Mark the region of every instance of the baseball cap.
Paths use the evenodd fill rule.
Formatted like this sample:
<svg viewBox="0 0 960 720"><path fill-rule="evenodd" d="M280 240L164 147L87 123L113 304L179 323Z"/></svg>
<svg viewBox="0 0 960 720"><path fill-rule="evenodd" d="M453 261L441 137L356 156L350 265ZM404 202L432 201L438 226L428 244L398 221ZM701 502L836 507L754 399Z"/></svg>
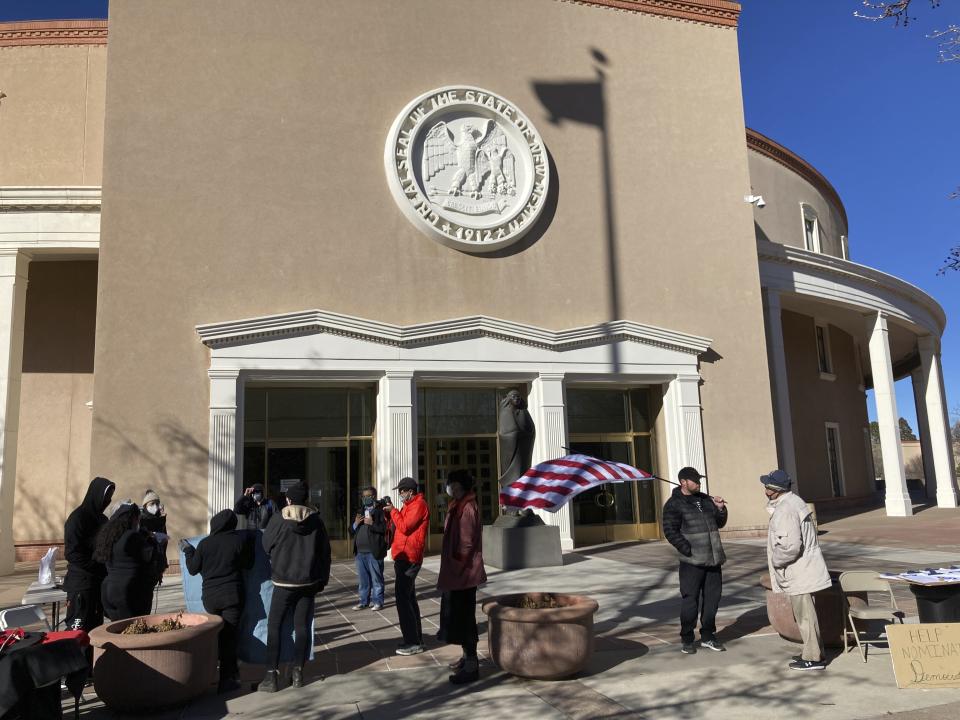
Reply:
<svg viewBox="0 0 960 720"><path fill-rule="evenodd" d="M776 469L760 477L761 483L766 487L778 490L788 490L792 483L790 476L784 470Z"/></svg>
<svg viewBox="0 0 960 720"><path fill-rule="evenodd" d="M701 479L707 477L699 473L695 468L687 466L681 469L678 474L678 480L691 480L699 483Z"/></svg>
<svg viewBox="0 0 960 720"><path fill-rule="evenodd" d="M412 478L408 477L403 477L400 481L393 489L398 490L411 490L416 491L418 486L416 481Z"/></svg>

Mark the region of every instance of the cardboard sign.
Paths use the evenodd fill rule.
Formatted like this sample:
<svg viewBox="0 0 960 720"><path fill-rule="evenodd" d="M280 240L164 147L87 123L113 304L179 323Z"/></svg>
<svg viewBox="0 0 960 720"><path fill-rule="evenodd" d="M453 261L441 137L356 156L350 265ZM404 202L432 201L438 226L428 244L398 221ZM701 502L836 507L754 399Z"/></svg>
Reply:
<svg viewBox="0 0 960 720"><path fill-rule="evenodd" d="M898 688L960 688L960 623L886 625L886 630Z"/></svg>

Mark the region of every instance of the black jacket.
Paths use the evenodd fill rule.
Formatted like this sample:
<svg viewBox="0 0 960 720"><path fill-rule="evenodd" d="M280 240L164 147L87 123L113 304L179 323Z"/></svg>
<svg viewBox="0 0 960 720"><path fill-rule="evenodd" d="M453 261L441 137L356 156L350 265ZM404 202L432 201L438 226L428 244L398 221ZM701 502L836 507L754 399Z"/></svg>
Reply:
<svg viewBox="0 0 960 720"><path fill-rule="evenodd" d="M106 572L105 566L93 559L96 539L99 529L108 521L103 513L111 499L116 484L105 478L97 477L90 482L84 499L80 506L71 512L64 525L64 552L68 565L64 588L69 593L98 588Z"/></svg>
<svg viewBox="0 0 960 720"><path fill-rule="evenodd" d="M262 536L263 547L271 560L273 584L287 587L301 587L318 584L318 592L323 590L329 580L331 560L331 548L325 525L315 509L298 505L288 505L279 513L274 515Z"/></svg>
<svg viewBox="0 0 960 720"><path fill-rule="evenodd" d="M349 524L350 532L353 537L353 550L355 555L362 549L372 553L376 559L380 560L384 559L387 553L386 532L387 527L384 513L380 506L376 505L371 508L372 525L367 525L361 522L354 531L353 522Z"/></svg>
<svg viewBox="0 0 960 720"><path fill-rule="evenodd" d="M680 561L699 566L719 566L725 562L725 556L719 534L719 529L725 525L727 520L727 509L718 510L711 497L703 493L688 496L683 494L678 486L674 491L663 508L662 521L664 536L677 550L680 556Z"/></svg>
<svg viewBox="0 0 960 720"><path fill-rule="evenodd" d="M256 503L251 495L243 495L235 502L234 512L239 516L246 519L246 529L255 529L264 530L268 525L270 520L277 512L276 506L272 500L265 498L261 504Z"/></svg>
<svg viewBox="0 0 960 720"><path fill-rule="evenodd" d="M114 621L151 613L154 586L160 581L165 562L157 543L148 532L140 530L128 530L114 543L111 559L106 563L107 574L102 586L101 595L105 615Z"/></svg>
<svg viewBox="0 0 960 720"><path fill-rule="evenodd" d="M210 534L198 544L197 548L186 544L184 550L187 570L192 575L200 574L202 578L202 601L208 612L242 604L244 595L243 589L242 570L251 569L254 561L253 536L245 531L237 531L237 516L232 510L226 509L216 514L210 521Z"/></svg>
<svg viewBox="0 0 960 720"><path fill-rule="evenodd" d="M157 532L167 534L166 523L166 515L152 515L147 513L145 509L141 507L141 512L140 525L141 529L151 532Z"/></svg>

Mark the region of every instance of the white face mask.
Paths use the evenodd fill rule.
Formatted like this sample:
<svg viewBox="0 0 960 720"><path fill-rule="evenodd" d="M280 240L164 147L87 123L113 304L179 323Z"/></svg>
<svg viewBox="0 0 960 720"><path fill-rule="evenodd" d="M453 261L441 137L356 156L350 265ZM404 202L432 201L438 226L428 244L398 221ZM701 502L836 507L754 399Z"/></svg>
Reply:
<svg viewBox="0 0 960 720"><path fill-rule="evenodd" d="M453 495L452 490L450 485L446 485L444 489L447 496L453 497Z"/></svg>
<svg viewBox="0 0 960 720"><path fill-rule="evenodd" d="M145 510L148 514L155 515L159 512L159 505L156 503L151 503L146 506Z"/></svg>

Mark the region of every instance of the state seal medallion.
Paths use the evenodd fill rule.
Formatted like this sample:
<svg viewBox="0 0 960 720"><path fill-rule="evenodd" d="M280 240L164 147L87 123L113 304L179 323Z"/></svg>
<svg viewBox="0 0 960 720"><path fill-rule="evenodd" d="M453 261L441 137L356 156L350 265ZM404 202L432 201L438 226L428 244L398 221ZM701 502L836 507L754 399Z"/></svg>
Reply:
<svg viewBox="0 0 960 720"><path fill-rule="evenodd" d="M400 208L422 232L448 246L472 253L491 252L514 243L533 227L542 212L549 187L549 162L541 137L528 118L505 98L480 88L465 86L447 86L424 94L407 105L392 124L385 146L385 166L389 187Z"/></svg>

